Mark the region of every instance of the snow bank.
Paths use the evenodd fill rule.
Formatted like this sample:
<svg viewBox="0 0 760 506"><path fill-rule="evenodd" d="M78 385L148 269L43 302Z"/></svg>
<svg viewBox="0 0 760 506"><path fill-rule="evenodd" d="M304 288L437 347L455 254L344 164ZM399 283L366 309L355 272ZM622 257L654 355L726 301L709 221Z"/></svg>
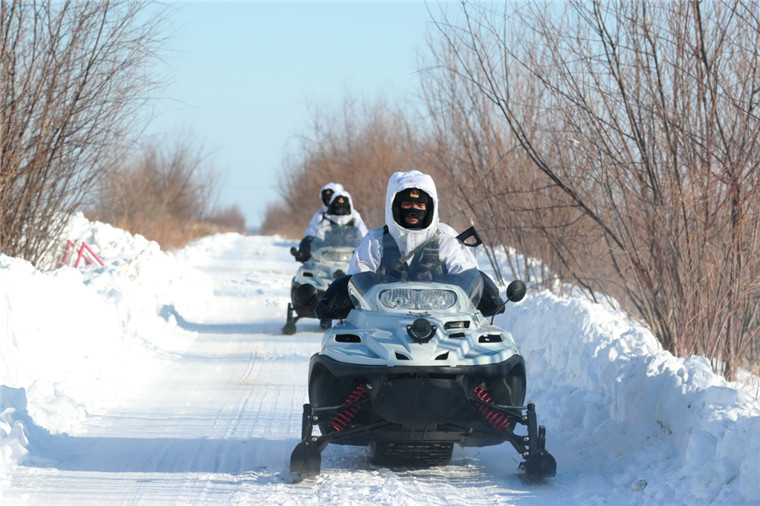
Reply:
<svg viewBox="0 0 760 506"><path fill-rule="evenodd" d="M682 497L694 497L702 501L728 503L760 500L757 478L760 474L760 404L748 393L729 386L721 377L714 375L705 357L676 358L662 349L650 332L621 313L582 299L561 298L547 292L530 293L522 302L510 306L496 321L513 333L527 364L529 401L539 406L539 421L547 426L549 448L555 441L563 441L569 452L556 460L560 462L578 461L578 467L604 473L611 460L623 458L630 461L627 468L612 478L620 488L643 494L650 501L680 502ZM644 447L631 446L630 442L643 440L652 443ZM662 480L677 468L677 480Z"/></svg>
<svg viewBox="0 0 760 506"><path fill-rule="evenodd" d="M49 432L74 434L82 429L90 412L104 410L139 388L154 369L163 352L185 348L189 344L168 329L169 323L160 317L160 309L168 303L189 315L213 297L213 286L207 276L178 262L174 257L161 251L157 244L102 223L91 223L80 214L71 218L64 236L78 247L84 240L100 257L106 266L95 263L75 269L67 266L47 272L39 271L25 261L0 254L0 409L0 463L5 469L10 462L24 462L31 420Z"/></svg>

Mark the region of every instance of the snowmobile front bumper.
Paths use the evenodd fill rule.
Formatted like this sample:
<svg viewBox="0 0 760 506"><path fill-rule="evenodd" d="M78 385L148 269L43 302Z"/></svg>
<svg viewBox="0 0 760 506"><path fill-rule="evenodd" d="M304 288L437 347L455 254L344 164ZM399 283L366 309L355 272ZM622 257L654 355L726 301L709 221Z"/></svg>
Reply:
<svg viewBox="0 0 760 506"><path fill-rule="evenodd" d="M431 425L445 432L441 427L451 424L458 426L484 425L482 415L472 404L472 392L479 385L489 392L494 404L499 405L507 416L517 419L521 418L520 407L525 399L525 369L523 357L515 355L500 363L456 367L440 366L370 366L341 362L323 354L315 354L310 360L309 381L309 398L315 412L330 411L330 407L341 406L359 384L366 386L370 409L358 413L354 423L364 423L380 420L401 426L404 430L414 432L419 429L432 433ZM458 436L460 429L451 429L455 434L445 439L454 440L464 446L484 446L503 442L502 438L474 435L464 438ZM324 418L318 423L323 434L329 431L329 420ZM359 435L356 441L348 441L341 444L365 444L371 441L362 441Z"/></svg>
<svg viewBox="0 0 760 506"><path fill-rule="evenodd" d="M525 372L522 356L516 355L501 363L462 367L378 367L343 363L322 355L314 355L310 363L309 396L312 403L304 405L301 441L291 456L291 473L301 476L318 475L322 451L329 443L345 445L365 445L381 442L457 443L463 446L486 446L509 442L524 459L519 468L528 480L556 475L556 461L545 449L545 428L537 426L535 407L531 404L523 408L525 389ZM524 436L513 434L517 425L526 425L529 433ZM322 436L313 436L313 425L319 425Z"/></svg>

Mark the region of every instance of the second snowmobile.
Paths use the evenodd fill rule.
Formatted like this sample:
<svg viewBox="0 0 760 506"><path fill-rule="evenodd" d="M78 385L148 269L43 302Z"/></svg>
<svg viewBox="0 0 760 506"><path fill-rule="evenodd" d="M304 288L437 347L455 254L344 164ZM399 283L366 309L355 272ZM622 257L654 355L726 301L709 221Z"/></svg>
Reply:
<svg viewBox="0 0 760 506"><path fill-rule="evenodd" d="M362 235L357 227L346 225L332 225L319 230L311 242L310 255L309 259L302 263L291 282L291 301L288 305L286 323L282 330L283 334L294 334L296 330L296 322L303 317L316 318L314 307L330 284L337 278L344 275L347 269L354 249L360 242ZM291 255L296 256L297 252L296 248L291 248Z"/></svg>

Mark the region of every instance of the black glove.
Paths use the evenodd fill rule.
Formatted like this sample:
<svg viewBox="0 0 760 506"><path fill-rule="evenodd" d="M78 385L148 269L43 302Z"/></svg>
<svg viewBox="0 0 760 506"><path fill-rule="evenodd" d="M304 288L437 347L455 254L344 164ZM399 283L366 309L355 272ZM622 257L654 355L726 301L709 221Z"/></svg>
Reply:
<svg viewBox="0 0 760 506"><path fill-rule="evenodd" d="M341 319L345 318L354 306L348 294L348 285L351 275L345 275L338 278L333 281L317 304L314 310L317 317L322 320Z"/></svg>
<svg viewBox="0 0 760 506"><path fill-rule="evenodd" d="M294 252L292 251L290 252L294 254L295 259L300 262L304 262L308 261L311 256L311 243L315 236L305 236L300 242L298 250Z"/></svg>
<svg viewBox="0 0 760 506"><path fill-rule="evenodd" d="M486 317L502 313L505 311L505 301L500 297L498 288L488 275L481 271L480 272L483 282L483 292L478 305L478 310Z"/></svg>

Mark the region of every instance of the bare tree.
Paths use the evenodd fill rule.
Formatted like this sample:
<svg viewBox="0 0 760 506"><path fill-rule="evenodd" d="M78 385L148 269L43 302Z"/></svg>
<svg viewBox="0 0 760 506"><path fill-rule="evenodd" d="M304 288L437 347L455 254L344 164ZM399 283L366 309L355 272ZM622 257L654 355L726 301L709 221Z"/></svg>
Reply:
<svg viewBox="0 0 760 506"><path fill-rule="evenodd" d="M414 120L401 108L389 106L382 98L372 103L360 103L348 97L339 109L331 113L314 111L309 132L298 139L296 150L290 153L286 161L286 168L280 181L281 200L268 208L262 228L262 233L279 233L293 237L301 237L314 212L320 207L319 190L327 182L340 182L350 194L368 227L382 226L384 222L385 189L388 179L393 172L415 169L430 173L435 167L428 155L429 145L421 138ZM446 192L446 185L441 181L439 191Z"/></svg>
<svg viewBox="0 0 760 506"><path fill-rule="evenodd" d="M55 245L50 242L63 224L62 218L82 204L91 190L112 162L121 156L126 142L141 130L139 111L157 83L150 78L148 71L159 47L157 15L145 16L145 3L132 1L42 1L34 2L0 0L0 252L37 262Z"/></svg>
<svg viewBox="0 0 760 506"><path fill-rule="evenodd" d="M225 231L229 231L246 234L246 220L245 216L237 203L229 206L219 207L215 207L208 216L205 221L219 227Z"/></svg>
<svg viewBox="0 0 760 506"><path fill-rule="evenodd" d="M478 94L484 118L499 115L503 123L495 128L480 120L493 134L492 148L498 155L470 165L477 175L494 168L514 143L520 145L520 169L536 171L544 181L529 187L535 207L524 231L535 228L565 269L563 279L577 281L591 293L598 291L612 294L646 321L666 348L680 355L699 353L713 358L715 366L730 378L758 336L760 293L758 130L757 104L760 92L760 10L753 1L600 2L596 1L540 4L507 3L495 10L492 4L462 4L461 20L454 22L442 17L438 22L445 50L440 53L443 83L454 81ZM509 132L505 146L497 147L505 131ZM460 141L468 155L478 151Z"/></svg>
<svg viewBox="0 0 760 506"><path fill-rule="evenodd" d="M114 165L106 176L100 179L94 193L96 199L90 214L95 218L156 241L166 248L181 246L208 228L198 229L205 221L209 225L216 194L218 177L204 152L204 148L189 137L180 137L175 142L156 141ZM236 208L230 208L226 211L227 217L239 221L243 216ZM217 218L222 219L222 215L217 213Z"/></svg>
<svg viewBox="0 0 760 506"><path fill-rule="evenodd" d="M541 233L557 222L555 215L559 214L559 219L566 220L567 206L555 200L562 196L550 191L551 184L531 170L529 160L487 96L482 93L474 80L461 78L459 58L473 58L473 53L464 54L452 45L431 40L431 49L438 59L435 72L423 72L421 82L432 130L430 137L435 140L435 160L451 178L459 194L459 211L469 223L474 223L492 255L495 245L508 245L517 249L524 255L522 264L510 264L511 275L532 282L531 257L537 257L561 268L560 258L552 254L551 243ZM524 81L510 83L510 93L520 96L523 104L539 102L541 97ZM547 284L551 275L541 263L541 271L535 274ZM497 276L502 277L498 263L493 261ZM477 62L470 60L468 65L477 71ZM508 262L515 260L510 256Z"/></svg>

